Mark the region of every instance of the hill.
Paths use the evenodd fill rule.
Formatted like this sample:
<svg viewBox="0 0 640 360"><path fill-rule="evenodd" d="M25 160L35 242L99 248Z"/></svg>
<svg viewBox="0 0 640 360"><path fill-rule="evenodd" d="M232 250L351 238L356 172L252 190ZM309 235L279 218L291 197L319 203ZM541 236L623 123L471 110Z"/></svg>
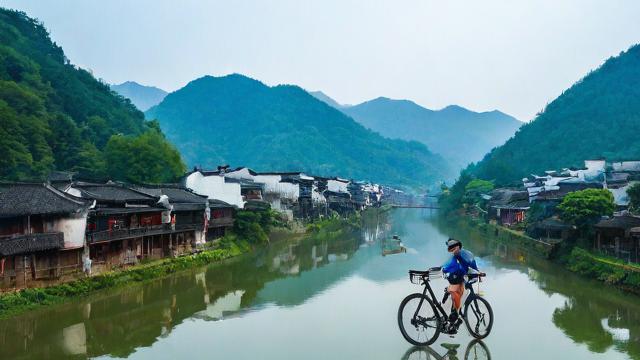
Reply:
<svg viewBox="0 0 640 360"><path fill-rule="evenodd" d="M341 112L315 98L297 86L284 85L269 87L256 80L235 74L222 77L205 76L191 82L183 88L169 95L158 105L150 109L146 114L148 118L158 119L163 130L182 152L189 164L211 167L221 164L244 165L260 170L303 171L317 175L335 175L390 184L424 187L452 175L445 161L417 142L387 139L363 127Z"/></svg>
<svg viewBox="0 0 640 360"><path fill-rule="evenodd" d="M583 160L604 157L610 160L631 159L640 159L640 143L636 137L640 132L640 63L640 45L635 45L618 56L608 59L601 67L587 75L546 106L545 110L530 123L523 126L513 138L487 155L483 161L470 169L476 176L487 179L495 179L498 184L513 183L533 173L541 173L546 170L583 166Z"/></svg>
<svg viewBox="0 0 640 360"><path fill-rule="evenodd" d="M128 81L121 84L115 85L110 85L111 89L126 98L130 99L135 106L142 111L145 111L161 102L167 94L167 92L156 87L142 85L132 81Z"/></svg>
<svg viewBox="0 0 640 360"><path fill-rule="evenodd" d="M350 106L341 104L321 91L310 91L312 92L308 92L317 99L337 109L341 109Z"/></svg>
<svg viewBox="0 0 640 360"><path fill-rule="evenodd" d="M498 111L484 112L480 113L471 111L459 106L449 106L441 110L429 110L409 100L395 100L382 97L357 105L340 109L366 127L379 133L386 137L418 141L425 144L433 151L440 154L459 169L464 167L470 163L481 160L483 156L493 148L502 144L513 135L522 123L510 116Z"/></svg>
<svg viewBox="0 0 640 360"><path fill-rule="evenodd" d="M44 178L51 170L65 170L77 172L83 177L96 179L105 177L122 180L163 181L176 177L184 168L178 153L164 138L156 124L146 122L143 113L136 109L128 100L112 92L107 85L96 80L90 73L71 64L60 47L53 43L43 25L21 12L0 8L0 155L0 179L25 179Z"/></svg>

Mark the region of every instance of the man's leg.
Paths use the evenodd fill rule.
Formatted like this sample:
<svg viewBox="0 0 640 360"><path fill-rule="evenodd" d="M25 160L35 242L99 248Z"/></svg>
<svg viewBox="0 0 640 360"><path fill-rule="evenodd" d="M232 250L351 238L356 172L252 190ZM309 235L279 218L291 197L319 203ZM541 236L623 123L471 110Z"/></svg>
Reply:
<svg viewBox="0 0 640 360"><path fill-rule="evenodd" d="M453 303L454 308L459 312L461 307L461 299L463 295L464 291L464 289L463 284L452 284L451 286L450 284L448 290L451 295Z"/></svg>

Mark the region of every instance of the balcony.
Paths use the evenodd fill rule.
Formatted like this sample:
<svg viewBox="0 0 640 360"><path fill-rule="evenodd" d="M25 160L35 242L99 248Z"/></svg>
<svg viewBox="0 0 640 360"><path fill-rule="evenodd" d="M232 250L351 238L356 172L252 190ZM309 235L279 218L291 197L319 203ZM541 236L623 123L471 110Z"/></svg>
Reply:
<svg viewBox="0 0 640 360"><path fill-rule="evenodd" d="M130 238L163 234L168 234L175 231L170 226L164 225L153 225L155 226L133 228L115 229L87 233L87 243L91 244L106 241L110 241Z"/></svg>
<svg viewBox="0 0 640 360"><path fill-rule="evenodd" d="M20 234L4 237L0 237L0 255L7 256L43 251L60 249L64 247L64 234L61 232L48 232L46 233Z"/></svg>

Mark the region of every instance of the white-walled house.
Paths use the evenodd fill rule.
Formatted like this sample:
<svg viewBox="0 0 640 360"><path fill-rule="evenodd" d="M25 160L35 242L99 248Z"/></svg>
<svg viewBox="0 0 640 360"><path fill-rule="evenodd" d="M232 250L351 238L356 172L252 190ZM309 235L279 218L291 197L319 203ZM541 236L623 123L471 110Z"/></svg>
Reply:
<svg viewBox="0 0 640 360"><path fill-rule="evenodd" d="M337 178L332 178L327 180L327 186L329 191L340 193L348 193L348 185L350 181L345 179L338 178L336 177Z"/></svg>
<svg viewBox="0 0 640 360"><path fill-rule="evenodd" d="M183 180L183 185L198 194L207 196L209 199L216 200L220 200L240 208L244 208L244 202L241 193L241 186L239 182L231 182L225 181L225 174L217 171L212 172L200 171L194 171L186 176Z"/></svg>

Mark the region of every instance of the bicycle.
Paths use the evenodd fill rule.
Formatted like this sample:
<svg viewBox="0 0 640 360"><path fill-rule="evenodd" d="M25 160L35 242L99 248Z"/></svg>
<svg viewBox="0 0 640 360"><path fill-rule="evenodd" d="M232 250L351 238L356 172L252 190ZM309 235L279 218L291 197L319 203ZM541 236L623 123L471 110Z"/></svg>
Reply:
<svg viewBox="0 0 640 360"><path fill-rule="evenodd" d="M424 285L423 293L413 293L404 298L398 309L398 323L403 337L411 344L420 346L429 345L436 341L441 332L452 335L456 333L459 325L450 322L449 316L442 306L448 298L449 294L446 288L442 302L438 301L430 285L430 280L442 277L441 267L434 267L425 271L409 270L409 278L412 283ZM475 339L485 339L489 334L493 324L493 312L489 302L474 291L473 285L487 275L484 273L465 275L464 287L470 291L464 303L461 315L468 330Z"/></svg>

